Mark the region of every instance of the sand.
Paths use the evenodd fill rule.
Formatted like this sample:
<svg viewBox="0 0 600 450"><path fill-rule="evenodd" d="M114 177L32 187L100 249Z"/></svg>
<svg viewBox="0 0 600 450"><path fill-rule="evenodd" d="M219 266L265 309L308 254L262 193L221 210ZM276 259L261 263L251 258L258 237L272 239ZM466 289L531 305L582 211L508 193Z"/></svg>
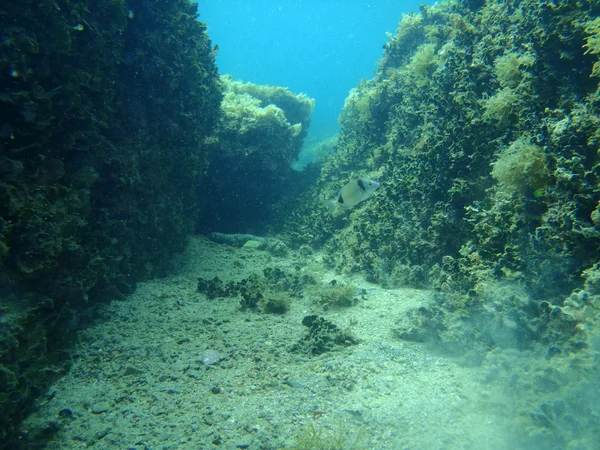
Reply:
<svg viewBox="0 0 600 450"><path fill-rule="evenodd" d="M485 368L460 366L460 361L437 354L425 344L401 341L391 331L408 310L431 301L430 291L407 289L387 290L366 282L359 276L338 276L323 267L319 253L306 257L293 252L284 257L276 257L265 251L218 245L202 237L193 237L173 276L140 283L136 292L124 301L114 301L98 306L94 323L80 334L72 370L49 390L36 411L23 423L23 431L33 439L45 433L48 449L214 449L268 449L291 448L313 436L313 445L297 448L326 448L336 437L345 442L338 448L393 449L508 449L507 439L511 405L499 399L497 387L487 380ZM295 271L297 266L325 284L331 280L350 281L368 293L356 306L325 311L309 297L295 299L286 315L276 315L240 309L239 298L208 299L197 291L197 277L237 280L270 266ZM316 356L290 351L306 331L301 319L309 314L319 314L342 328L348 327L360 343ZM207 349L218 352L220 360L208 365L203 362Z"/></svg>

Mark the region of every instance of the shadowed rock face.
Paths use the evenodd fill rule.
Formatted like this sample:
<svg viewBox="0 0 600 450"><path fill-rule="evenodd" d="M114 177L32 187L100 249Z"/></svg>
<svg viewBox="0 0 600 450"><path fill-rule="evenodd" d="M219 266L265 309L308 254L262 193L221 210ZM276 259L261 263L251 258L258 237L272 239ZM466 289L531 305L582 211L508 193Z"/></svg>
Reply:
<svg viewBox="0 0 600 450"><path fill-rule="evenodd" d="M13 427L27 411L32 400L68 366L68 353L80 306L101 298L118 298L134 290L136 280L167 271L169 257L184 248L187 234L193 230L196 213L196 176L205 166L206 156L201 142L211 133L218 117L221 94L213 52L203 24L196 20L196 6L186 2L133 1L112 1L28 4L7 4L0 7L0 26L5 34L0 45L0 288L3 331L0 340L0 441L9 441Z"/></svg>

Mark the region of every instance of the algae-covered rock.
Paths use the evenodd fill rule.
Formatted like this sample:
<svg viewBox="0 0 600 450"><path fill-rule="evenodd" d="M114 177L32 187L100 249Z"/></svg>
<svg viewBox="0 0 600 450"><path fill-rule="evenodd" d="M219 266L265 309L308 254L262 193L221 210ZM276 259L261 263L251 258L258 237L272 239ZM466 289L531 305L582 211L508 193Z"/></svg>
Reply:
<svg viewBox="0 0 600 450"><path fill-rule="evenodd" d="M442 2L405 16L385 46L375 78L360 83L350 94L342 111L337 150L324 164L317 184L300 202L297 215L284 226L284 234L291 243L324 247L327 263L339 271L362 271L368 279L390 286L406 285L436 289L440 301L402 317L394 331L397 337L417 341L432 340L436 346L462 354L465 364L487 364L498 353L526 359L527 352L540 352L539 365L500 369L512 381L508 390L519 392L519 414L527 418L522 441L527 448L566 448L580 441L583 449L598 440L598 409L585 393L597 391L598 332L595 264L600 260L599 192L600 179L599 62L600 8L597 2L569 0L554 2L492 0L488 1ZM382 183L377 193L345 217L322 215L318 199L350 179L368 174ZM531 394L531 385L548 396ZM552 404L557 401L567 405L566 411ZM573 397L580 408L567 406Z"/></svg>
<svg viewBox="0 0 600 450"><path fill-rule="evenodd" d="M541 290L545 279L553 278L562 287L552 293L556 302L571 291L580 272L599 258L600 235L593 217L599 198L593 187L598 184L597 80L590 78L595 60L596 29L591 8L567 1L554 8L534 1L446 3L422 7L420 13L403 16L396 34L389 38L375 78L361 83L350 93L341 116L341 129L336 154L326 160L320 179L298 207L299 214L284 228L288 239L295 244L325 245L331 266L348 271L361 270L378 282L467 291L487 278L532 280ZM318 203L325 193L335 192L344 181L367 173L382 182L378 193L345 220L323 214ZM569 69L559 61L570 60Z"/></svg>
<svg viewBox="0 0 600 450"><path fill-rule="evenodd" d="M0 441L10 444L15 424L26 414L34 399L69 366L68 351L73 342L79 309L96 301L121 298L133 290L138 279L168 272L170 256L183 249L197 217L197 174L205 169L207 157L203 143L217 122L222 91L205 25L197 20L197 6L187 0L161 1L84 0L75 2L4 2L0 8L0 206L0 283L3 330L0 340L0 366L8 373L15 373L20 382L6 384L0 396Z"/></svg>
<svg viewBox="0 0 600 450"><path fill-rule="evenodd" d="M261 274L253 274L238 281L223 282L220 278L216 277L212 279L198 278L197 290L211 299L239 296L241 309L276 314L283 314L289 310L293 298L301 297L305 288L316 284L314 278L308 274L289 273L278 268L266 267Z"/></svg>
<svg viewBox="0 0 600 450"><path fill-rule="evenodd" d="M338 326L324 318L316 315L308 315L302 320L302 324L308 328L303 337L292 347L292 351L304 353L311 355L319 355L339 347L346 347L358 344L358 339L348 330L340 329Z"/></svg>
<svg viewBox="0 0 600 450"><path fill-rule="evenodd" d="M275 86L263 86L237 81L226 75L222 79L224 96L221 106L222 115L215 135L210 142L211 155L209 168L199 191L201 208L208 212L201 215L198 222L199 231L243 232L264 230L271 219L273 209L283 196L294 194L296 175L291 166L297 158L308 129L314 101L303 94L295 94L284 88Z"/></svg>

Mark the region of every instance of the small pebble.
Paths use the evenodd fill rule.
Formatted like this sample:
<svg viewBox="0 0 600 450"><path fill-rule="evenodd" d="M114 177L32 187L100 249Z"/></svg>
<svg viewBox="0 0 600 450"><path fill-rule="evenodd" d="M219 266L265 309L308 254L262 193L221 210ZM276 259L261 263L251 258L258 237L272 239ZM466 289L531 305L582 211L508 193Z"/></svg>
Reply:
<svg viewBox="0 0 600 450"><path fill-rule="evenodd" d="M208 350L204 350L200 355L200 358L201 362L205 365L212 365L220 361L221 358L218 352L214 350L206 349Z"/></svg>
<svg viewBox="0 0 600 450"><path fill-rule="evenodd" d="M124 371L123 375L126 376L139 376L145 373L144 372L144 371L132 366L127 366Z"/></svg>
<svg viewBox="0 0 600 450"><path fill-rule="evenodd" d="M110 408L110 406L108 402L98 402L93 405L91 409L92 413L97 414L99 414L107 412Z"/></svg>
<svg viewBox="0 0 600 450"><path fill-rule="evenodd" d="M70 409L66 408L59 411L58 416L62 418L73 418L73 413Z"/></svg>

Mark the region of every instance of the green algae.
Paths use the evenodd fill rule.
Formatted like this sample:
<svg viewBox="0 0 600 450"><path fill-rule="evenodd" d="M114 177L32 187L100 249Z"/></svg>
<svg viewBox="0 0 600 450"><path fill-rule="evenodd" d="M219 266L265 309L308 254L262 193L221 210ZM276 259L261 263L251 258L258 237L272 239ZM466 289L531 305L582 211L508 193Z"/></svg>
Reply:
<svg viewBox="0 0 600 450"><path fill-rule="evenodd" d="M349 431L345 429L344 425L340 422L337 430L329 431L311 424L303 429L296 437L296 445L287 448L295 450L355 450L361 448L361 443L363 436L360 430L354 435Z"/></svg>

